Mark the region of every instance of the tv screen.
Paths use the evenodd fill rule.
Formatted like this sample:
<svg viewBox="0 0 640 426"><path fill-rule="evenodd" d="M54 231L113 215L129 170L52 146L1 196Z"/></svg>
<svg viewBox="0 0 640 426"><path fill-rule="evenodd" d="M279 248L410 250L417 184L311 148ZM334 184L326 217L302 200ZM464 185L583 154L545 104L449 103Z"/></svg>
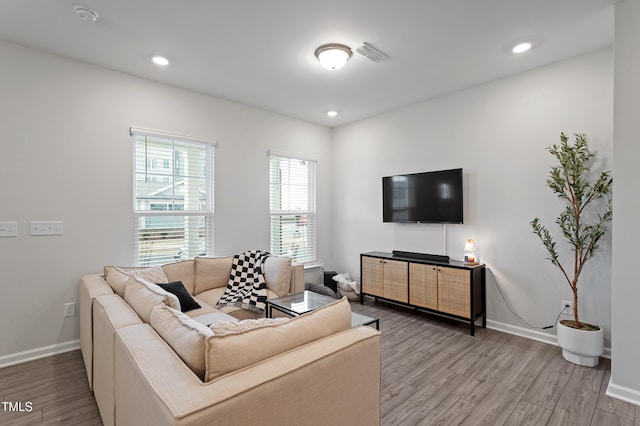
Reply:
<svg viewBox="0 0 640 426"><path fill-rule="evenodd" d="M383 177L383 222L455 223L459 224L463 223L463 170L455 169L393 176Z"/></svg>

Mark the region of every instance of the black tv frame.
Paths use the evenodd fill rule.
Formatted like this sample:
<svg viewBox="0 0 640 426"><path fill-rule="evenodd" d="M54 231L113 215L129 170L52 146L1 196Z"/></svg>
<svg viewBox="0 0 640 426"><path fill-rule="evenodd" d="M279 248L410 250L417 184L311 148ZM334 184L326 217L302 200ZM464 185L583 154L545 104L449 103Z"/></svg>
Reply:
<svg viewBox="0 0 640 426"><path fill-rule="evenodd" d="M386 176L382 178L383 194L383 222L388 223L421 223L460 224L464 223L464 196L463 185L464 181L462 168L431 171L426 172ZM394 178L405 177L416 182L428 182L431 186L426 188L434 191L439 179L448 182L455 180L456 185L454 189L454 200L458 204L453 207L449 206L441 216L436 216L435 214L423 215L427 212L435 210L432 207L428 208L419 206L414 208L422 210L422 215L416 218L415 214L406 218L399 217L394 219L391 214L390 199L393 188L389 182ZM414 198L420 195L420 189L412 188L414 192L409 194L408 199L412 194ZM438 201L438 197L434 197L432 193L432 202Z"/></svg>

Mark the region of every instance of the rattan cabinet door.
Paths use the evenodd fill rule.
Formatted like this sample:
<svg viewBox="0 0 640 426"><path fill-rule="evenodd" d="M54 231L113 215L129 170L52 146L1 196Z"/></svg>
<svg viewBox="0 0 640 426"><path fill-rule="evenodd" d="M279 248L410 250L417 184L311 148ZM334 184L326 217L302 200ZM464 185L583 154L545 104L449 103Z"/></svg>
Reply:
<svg viewBox="0 0 640 426"><path fill-rule="evenodd" d="M361 260L362 274L361 282L362 280L362 286L361 291L364 293L376 296L384 297L384 261L378 258L362 256Z"/></svg>
<svg viewBox="0 0 640 426"><path fill-rule="evenodd" d="M438 267L438 309L439 311L466 318L470 318L470 274L468 270L462 269L443 267Z"/></svg>
<svg viewBox="0 0 640 426"><path fill-rule="evenodd" d="M384 268L384 297L388 299L405 303L408 303L408 262L390 260L386 260L383 262Z"/></svg>
<svg viewBox="0 0 640 426"><path fill-rule="evenodd" d="M409 264L409 290L410 304L434 310L438 310L438 267L433 265L414 263Z"/></svg>

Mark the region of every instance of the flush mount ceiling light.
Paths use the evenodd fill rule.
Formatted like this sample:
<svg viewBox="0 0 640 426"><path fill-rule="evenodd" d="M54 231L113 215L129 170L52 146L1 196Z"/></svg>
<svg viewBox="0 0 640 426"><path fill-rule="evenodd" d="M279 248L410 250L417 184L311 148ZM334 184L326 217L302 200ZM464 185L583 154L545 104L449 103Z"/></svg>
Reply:
<svg viewBox="0 0 640 426"><path fill-rule="evenodd" d="M338 112L333 110L327 112L327 116L332 117L336 117L338 114Z"/></svg>
<svg viewBox="0 0 640 426"><path fill-rule="evenodd" d="M159 55L153 55L151 58L152 62L160 66L165 66L169 65L169 61L166 57Z"/></svg>
<svg viewBox="0 0 640 426"><path fill-rule="evenodd" d="M98 15L97 13L85 7L80 5L76 5L75 7L74 5L74 10L78 17L82 20L92 23L96 22Z"/></svg>
<svg viewBox="0 0 640 426"><path fill-rule="evenodd" d="M521 42L523 43L519 43L512 48L512 52L517 54L519 53L523 53L531 49L532 47L532 43L530 42Z"/></svg>
<svg viewBox="0 0 640 426"><path fill-rule="evenodd" d="M341 69L352 55L352 50L347 46L342 44L332 43L323 45L317 48L315 52L315 55L323 67L329 70L336 70Z"/></svg>

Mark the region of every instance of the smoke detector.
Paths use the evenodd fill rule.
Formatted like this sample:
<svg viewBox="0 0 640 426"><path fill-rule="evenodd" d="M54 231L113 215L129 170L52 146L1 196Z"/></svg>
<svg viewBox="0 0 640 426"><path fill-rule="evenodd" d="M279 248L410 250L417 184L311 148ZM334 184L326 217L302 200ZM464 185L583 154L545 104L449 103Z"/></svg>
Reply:
<svg viewBox="0 0 640 426"><path fill-rule="evenodd" d="M76 5L75 7L74 5L74 10L77 16L82 20L87 22L92 23L96 22L98 15L95 11L93 11L85 7L80 5Z"/></svg>
<svg viewBox="0 0 640 426"><path fill-rule="evenodd" d="M388 56L365 41L362 46L356 48L356 51L370 60L376 63L382 62L388 58Z"/></svg>

